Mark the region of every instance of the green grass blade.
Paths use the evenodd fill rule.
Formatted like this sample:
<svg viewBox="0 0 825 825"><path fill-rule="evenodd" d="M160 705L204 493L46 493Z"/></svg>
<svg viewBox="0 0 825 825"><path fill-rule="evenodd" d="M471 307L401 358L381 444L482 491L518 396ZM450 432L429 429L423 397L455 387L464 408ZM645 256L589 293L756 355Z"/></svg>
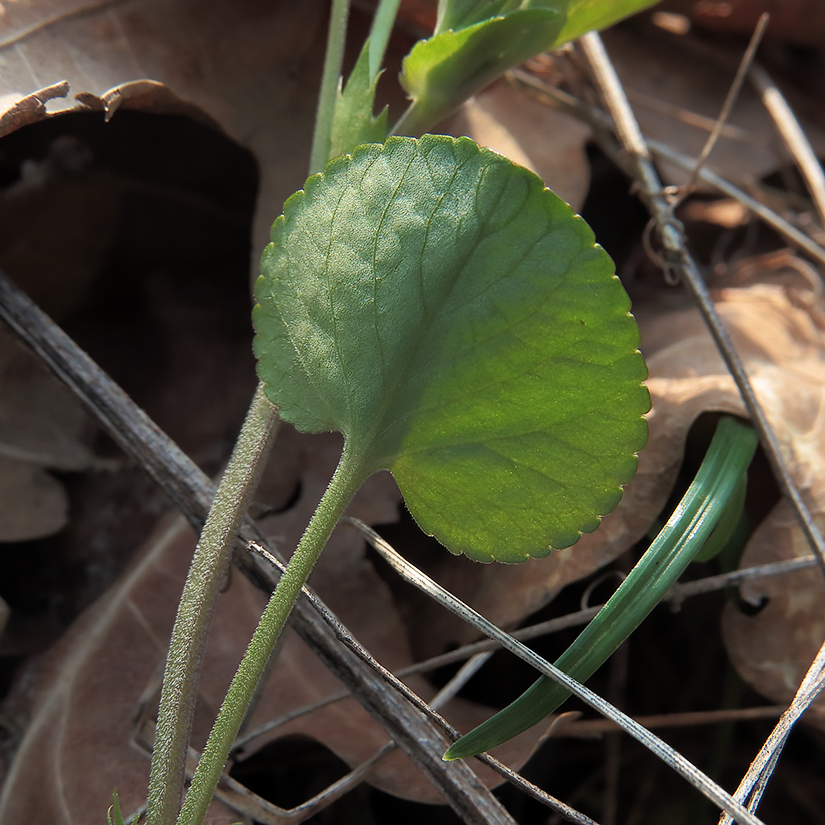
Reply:
<svg viewBox="0 0 825 825"><path fill-rule="evenodd" d="M699 551L714 529L752 458L757 445L757 435L747 423L726 416L721 419L705 458L692 484L662 531L605 606L555 664L559 668L580 682L586 681L631 633L659 602ZM542 677L513 703L453 744L443 756L448 761L478 754L505 742L540 722L568 698L569 692L552 680Z"/></svg>
<svg viewBox="0 0 825 825"><path fill-rule="evenodd" d="M725 550L738 528L743 515L747 486L747 471L741 475L727 504L720 516L715 528L693 560L697 562L705 562L714 558Z"/></svg>

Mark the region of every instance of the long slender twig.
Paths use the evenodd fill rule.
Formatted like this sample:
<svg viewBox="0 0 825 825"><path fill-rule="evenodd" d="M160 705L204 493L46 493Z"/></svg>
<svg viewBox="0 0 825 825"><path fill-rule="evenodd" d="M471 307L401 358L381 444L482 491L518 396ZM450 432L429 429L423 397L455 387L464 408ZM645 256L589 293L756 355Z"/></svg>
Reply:
<svg viewBox="0 0 825 825"><path fill-rule="evenodd" d="M759 719L774 719L782 715L786 710L785 705L773 705L742 708L649 715L635 717L635 721L649 729L658 728L694 727L701 725L714 725L731 722ZM589 738L620 729L615 723L608 719L592 719L580 720L576 719L568 722L560 721L553 729L553 737L574 737Z"/></svg>
<svg viewBox="0 0 825 825"><path fill-rule="evenodd" d="M825 573L825 541L789 472L777 438L756 396L742 361L715 307L703 278L687 247L679 224L674 217L672 206L665 195L652 161L650 153L620 82L598 34L591 32L580 40L606 104L615 122L620 141L628 155L628 162L655 222L663 245L667 263L677 271L694 296L708 328L738 388L781 489L791 502L807 540Z"/></svg>
<svg viewBox="0 0 825 825"><path fill-rule="evenodd" d="M664 600L675 609L679 608L684 600L690 597L736 586L742 582L791 574L819 566L816 557L809 555L793 559L750 567L675 585L668 593ZM402 678L415 674L431 672L443 666L459 662L500 649L501 645L495 639L483 639L394 671L395 677ZM234 747L236 751L241 751L251 741L296 719L350 697L349 690L341 690L275 718L247 732L236 740ZM595 605L588 608L521 628L512 632L513 638L523 642L584 624L592 619L604 605ZM655 717L653 724L658 725L660 717ZM640 723L647 725L647 721L640 719ZM714 711L709 713L726 713L723 711ZM243 761L243 755L239 755L239 761ZM575 723L582 726L589 723Z"/></svg>
<svg viewBox="0 0 825 825"><path fill-rule="evenodd" d="M810 193L821 224L825 228L825 172L788 103L768 73L760 65L753 65L750 70L750 78L760 95L764 106L772 117L776 128L784 143L800 170Z"/></svg>
<svg viewBox="0 0 825 825"><path fill-rule="evenodd" d="M755 28L748 46L740 63L733 81L729 88L720 113L708 138L698 158L687 182L681 191L680 200L692 190L699 175L717 142L734 104L737 99L769 20L769 15L763 12Z"/></svg>
<svg viewBox="0 0 825 825"><path fill-rule="evenodd" d="M513 820L491 793L479 781L468 765L445 765L440 757L451 733L418 696L379 665L311 591L304 588L293 612L291 625L323 661L441 791L448 803L467 823L513 825ZM214 492L208 478L85 353L0 272L0 317L67 384L120 445L149 472L193 526L200 531ZM276 581L270 568L245 551L251 541L267 544L249 521L241 526L234 562L257 585L270 592Z"/></svg>
<svg viewBox="0 0 825 825"><path fill-rule="evenodd" d="M694 581L681 583L672 588L667 597L668 601L678 606L685 598L737 585L745 581L791 574L818 566L818 560L813 554L800 557L732 571L728 573L707 577Z"/></svg>
<svg viewBox="0 0 825 825"><path fill-rule="evenodd" d="M782 235L792 244L805 252L825 267L825 249L775 212L711 170L704 168L699 171L699 178L705 183L739 202ZM607 113L559 89L548 86L537 78L521 70L516 70L508 74L519 87L538 97L549 105L565 110L584 120L598 129L615 132L615 123ZM688 172L696 166L696 160L652 138L644 137L647 145L652 153L659 158L674 163ZM619 157L617 147L604 146L621 167L627 167L626 157Z"/></svg>
<svg viewBox="0 0 825 825"><path fill-rule="evenodd" d="M734 795L735 800L746 803L749 810L755 811L760 801L783 748L796 722L821 692L825 684L825 644L823 644L810 668L803 679L788 709L782 716L749 768ZM733 821L728 815L722 815L718 825L730 825Z"/></svg>

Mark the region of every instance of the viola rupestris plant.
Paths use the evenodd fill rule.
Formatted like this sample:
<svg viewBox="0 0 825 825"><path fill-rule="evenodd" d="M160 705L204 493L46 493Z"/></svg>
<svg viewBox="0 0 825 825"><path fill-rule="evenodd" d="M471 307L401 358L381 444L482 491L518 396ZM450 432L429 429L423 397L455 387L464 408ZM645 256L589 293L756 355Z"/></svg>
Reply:
<svg viewBox="0 0 825 825"><path fill-rule="evenodd" d="M255 347L263 389L283 419L308 432L339 430L346 438L340 463L263 615L228 692L178 817L179 825L201 823L230 748L289 613L331 533L358 488L374 471L391 470L417 523L449 549L480 561L520 562L571 545L615 506L636 467L636 452L645 444L649 396L642 382L647 375L628 298L587 224L529 171L467 139L428 135L364 145L332 161L286 202L283 215L275 221L256 286Z"/></svg>
<svg viewBox="0 0 825 825"><path fill-rule="evenodd" d="M421 139L391 138L383 145L365 145L331 163L287 201L262 260L254 317L259 377L282 418L304 431L338 430L346 437L339 472L357 486L377 470L391 470L417 523L449 549L480 561L519 562L573 544L615 506L636 465L636 452L645 444L648 395L642 384L646 372L626 294L588 226L535 175L467 139L428 135Z"/></svg>
<svg viewBox="0 0 825 825"><path fill-rule="evenodd" d="M519 562L572 544L616 505L646 438L646 374L627 297L590 229L534 175L468 140L428 135L420 139L390 137L386 111L373 115L375 92L399 0L380 0L371 31L346 85L340 77L348 1L334 0L310 168L323 170L287 201L263 257L254 316L260 384L197 546L173 630L161 697L148 800L147 825L198 825L203 821L226 758L290 610L337 521L363 480L381 469L392 471L417 522L450 550L481 561ZM281 417L304 431L338 430L346 437L341 462L269 603L224 701L182 807L186 755L206 634L238 525L250 500L275 427L274 405ZM530 56L652 4L645 0L439 0L437 30L408 54L401 79L412 103L391 131L419 135L502 72Z"/></svg>

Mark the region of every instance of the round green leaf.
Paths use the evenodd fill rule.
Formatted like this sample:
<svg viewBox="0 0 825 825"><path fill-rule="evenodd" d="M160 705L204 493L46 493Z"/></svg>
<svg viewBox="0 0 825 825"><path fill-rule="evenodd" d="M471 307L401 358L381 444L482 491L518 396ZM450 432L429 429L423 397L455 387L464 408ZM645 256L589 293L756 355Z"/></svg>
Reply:
<svg viewBox="0 0 825 825"><path fill-rule="evenodd" d="M259 375L282 417L305 431L340 430L365 475L382 468L391 470L417 523L453 551L480 560L520 561L572 544L616 505L647 436L643 415L649 406L637 329L608 255L595 244L590 228L535 175L465 138L426 135L423 139L390 138L385 145L366 145L332 162L287 201L262 260L254 313Z"/></svg>

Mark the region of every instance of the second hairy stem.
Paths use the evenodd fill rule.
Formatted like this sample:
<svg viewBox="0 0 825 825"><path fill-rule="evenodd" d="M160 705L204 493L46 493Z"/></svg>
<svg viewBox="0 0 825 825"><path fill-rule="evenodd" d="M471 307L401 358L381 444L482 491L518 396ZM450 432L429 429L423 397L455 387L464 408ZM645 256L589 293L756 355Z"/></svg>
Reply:
<svg viewBox="0 0 825 825"><path fill-rule="evenodd" d="M148 825L172 825L177 815L183 790L185 760L204 650L215 602L228 568L235 536L255 489L277 429L277 420L273 406L258 386L238 440L220 484L196 548L184 588L172 633L163 681L151 770L147 819Z"/></svg>
<svg viewBox="0 0 825 825"><path fill-rule="evenodd" d="M178 825L201 825L231 748L240 728L252 697L294 604L337 522L367 475L356 457L346 447L335 473L288 565L269 601L230 686L203 753L178 820Z"/></svg>

